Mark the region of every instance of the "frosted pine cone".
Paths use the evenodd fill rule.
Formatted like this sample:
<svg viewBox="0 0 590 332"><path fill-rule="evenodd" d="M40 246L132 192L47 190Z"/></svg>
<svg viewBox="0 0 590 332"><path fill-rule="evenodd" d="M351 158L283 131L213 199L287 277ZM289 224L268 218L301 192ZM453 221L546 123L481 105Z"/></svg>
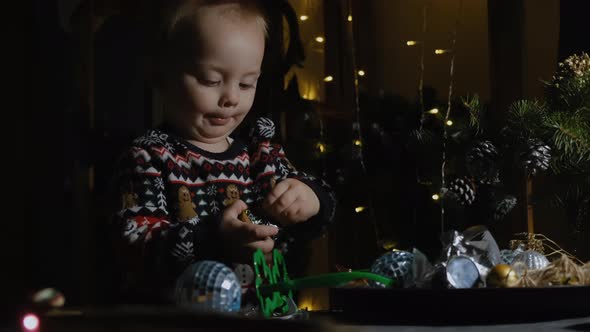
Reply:
<svg viewBox="0 0 590 332"><path fill-rule="evenodd" d="M546 171L549 166L549 163L551 159L551 148L547 145L541 141L537 139L530 139L527 143L525 150L520 153L520 158L522 167L524 168L527 175L533 176L542 171Z"/></svg>
<svg viewBox="0 0 590 332"><path fill-rule="evenodd" d="M475 192L473 184L468 178L456 178L450 182L446 191L445 195L449 197L462 205L471 205L475 199Z"/></svg>
<svg viewBox="0 0 590 332"><path fill-rule="evenodd" d="M499 181L499 172L498 163L500 156L498 151L491 141L482 141L475 144L466 154L466 165L469 172L474 178L477 181L481 183L493 184Z"/></svg>

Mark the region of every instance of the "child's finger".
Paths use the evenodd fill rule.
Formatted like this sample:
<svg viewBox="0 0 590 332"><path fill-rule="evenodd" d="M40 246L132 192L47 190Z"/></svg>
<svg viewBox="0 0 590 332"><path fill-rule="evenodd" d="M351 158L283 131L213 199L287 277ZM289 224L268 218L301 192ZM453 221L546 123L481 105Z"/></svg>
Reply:
<svg viewBox="0 0 590 332"><path fill-rule="evenodd" d="M268 238L274 236L278 233L278 228L273 226L262 225L258 225L254 224L244 223L244 228L252 240L259 240Z"/></svg>
<svg viewBox="0 0 590 332"><path fill-rule="evenodd" d="M297 200L290 205L288 209L284 210L281 214L280 219L283 225L289 225L291 224L300 222L304 220L302 216L302 207L300 203L300 200Z"/></svg>
<svg viewBox="0 0 590 332"><path fill-rule="evenodd" d="M243 211L247 209L247 207L246 203L241 200L237 200L225 209L224 209L223 213L223 217L225 218L238 219L239 214Z"/></svg>
<svg viewBox="0 0 590 332"><path fill-rule="evenodd" d="M274 241L270 238L265 238L267 239L252 242L247 245L249 247L255 250L260 249L261 249L264 254L272 253L272 251L274 248Z"/></svg>
<svg viewBox="0 0 590 332"><path fill-rule="evenodd" d="M290 207L298 198L299 194L296 189L288 190L285 192L277 199L274 202L270 207L270 211L273 216L278 218L279 217L290 208Z"/></svg>
<svg viewBox="0 0 590 332"><path fill-rule="evenodd" d="M270 207L282 194L288 190L290 186L289 181L285 180L284 180L275 185L275 186L270 192L265 199L263 203L264 207Z"/></svg>

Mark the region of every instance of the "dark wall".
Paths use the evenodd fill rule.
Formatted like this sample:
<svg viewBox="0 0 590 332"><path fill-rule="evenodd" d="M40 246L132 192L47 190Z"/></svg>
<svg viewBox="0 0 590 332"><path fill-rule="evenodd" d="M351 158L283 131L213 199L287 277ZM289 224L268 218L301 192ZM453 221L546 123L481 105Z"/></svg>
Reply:
<svg viewBox="0 0 590 332"><path fill-rule="evenodd" d="M560 25L559 57L560 61L573 54L584 52L590 52L590 35L588 32L587 15L590 10L590 2L583 0L561 0L560 15L561 16Z"/></svg>
<svg viewBox="0 0 590 332"><path fill-rule="evenodd" d="M76 116L77 100L73 98L75 89L73 63L75 46L59 25L56 1L38 1L33 1L32 12L32 34L30 94L28 96L31 106L30 112L27 116L28 141L25 162L30 163L30 173L26 175L27 187L25 198L26 205L23 216L26 226L25 244L29 263L26 267L25 274L28 280L27 291L43 287L53 286L68 291L79 287L80 280L76 266L72 263L78 253L77 238L79 227L72 215L73 210L71 192L71 178L67 181L73 167L73 162L80 160L81 146L79 131L81 126Z"/></svg>
<svg viewBox="0 0 590 332"><path fill-rule="evenodd" d="M32 17L32 5L28 2L9 3L3 10L19 14L6 16L3 21L5 30L3 38L2 102L2 117L0 134L2 138L2 166L1 170L3 193L1 197L2 217L2 228L0 232L0 255L2 276L0 306L0 329L13 323L22 298L28 277L25 270L30 263L25 240L28 228L23 221L23 210L28 205L26 192L29 187L28 175L30 167L25 162L27 153L23 150L29 144L23 140L35 134L31 130L29 116L31 107L30 88L32 69L29 62L29 57L32 47L31 41L32 32L30 24ZM21 33L5 33L15 30Z"/></svg>

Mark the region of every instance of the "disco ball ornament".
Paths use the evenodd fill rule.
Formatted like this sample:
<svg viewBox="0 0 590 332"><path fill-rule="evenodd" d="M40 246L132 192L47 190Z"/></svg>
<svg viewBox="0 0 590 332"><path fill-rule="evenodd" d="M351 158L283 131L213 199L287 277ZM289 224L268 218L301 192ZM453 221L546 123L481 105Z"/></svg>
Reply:
<svg viewBox="0 0 590 332"><path fill-rule="evenodd" d="M412 279L412 267L414 259L414 255L408 251L391 251L379 257L372 265L370 271L377 274L396 280L396 285L403 285L404 282ZM386 286L376 281L369 280L369 285L373 287L379 287L383 288Z"/></svg>
<svg viewBox="0 0 590 332"><path fill-rule="evenodd" d="M542 254L536 251L532 250L527 250L515 256L513 262L512 260L512 265L515 265L517 263L524 263L527 269L532 270L541 269L547 267L550 263L548 259Z"/></svg>
<svg viewBox="0 0 590 332"><path fill-rule="evenodd" d="M187 307L191 309L206 311L229 312L239 312L241 304L241 286L234 272L228 267L221 263L213 261L199 261L189 266L180 276L177 280L174 298L177 305L183 307Z"/></svg>

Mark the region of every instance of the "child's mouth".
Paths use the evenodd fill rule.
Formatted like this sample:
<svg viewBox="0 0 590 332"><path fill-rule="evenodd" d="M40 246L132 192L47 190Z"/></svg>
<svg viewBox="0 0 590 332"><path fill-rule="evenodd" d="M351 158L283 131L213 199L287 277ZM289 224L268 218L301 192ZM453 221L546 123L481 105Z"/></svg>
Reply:
<svg viewBox="0 0 590 332"><path fill-rule="evenodd" d="M226 124L230 121L230 117L224 117L210 116L208 118L211 124L215 125L216 126L221 126Z"/></svg>

